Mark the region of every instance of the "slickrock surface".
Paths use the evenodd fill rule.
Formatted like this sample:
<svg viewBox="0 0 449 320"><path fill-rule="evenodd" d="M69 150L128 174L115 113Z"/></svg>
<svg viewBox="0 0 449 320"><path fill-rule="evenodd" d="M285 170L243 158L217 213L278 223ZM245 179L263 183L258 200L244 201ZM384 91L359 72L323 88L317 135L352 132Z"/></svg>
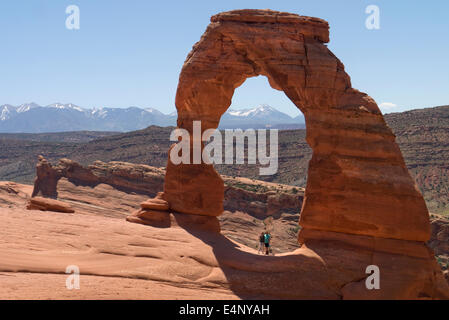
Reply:
<svg viewBox="0 0 449 320"><path fill-rule="evenodd" d="M389 251L389 243L375 242L376 251L360 237L358 246L337 237L335 241L315 240L291 253L268 257L255 254L255 250L238 244L217 233L195 228L195 224L162 228L136 224L104 216L47 212L37 213L23 209L1 208L0 213L2 232L0 236L0 299L23 298L105 299L109 298L132 299L194 298L203 299L244 298L304 298L311 299L372 298L407 298L411 297L430 298L444 297L444 280L435 287L429 274L443 278L436 265L428 262L426 248L422 245L411 243L402 249L404 254L398 255ZM376 292L364 290L365 267L373 263L378 264L382 271L382 290ZM81 273L80 290L67 290L65 286L65 272L68 265L78 265ZM409 272L416 269L421 272Z"/></svg>
<svg viewBox="0 0 449 320"><path fill-rule="evenodd" d="M329 299L352 298L445 298L443 277L435 262L427 258L432 254L423 244L397 241L395 243L360 237L355 240L341 234L333 235L334 239L327 239L318 233L308 236L308 244L297 250L287 244L296 240L296 236L285 234L282 224L297 225L298 214L282 213L275 223L273 245L276 249L282 246L290 252L267 257L256 254L254 245L263 226L262 220L242 212L225 212L221 217L221 234L206 224L201 227L200 221L217 219L213 217L166 213L161 213L168 223L162 226L141 225L125 222L125 217L131 218L130 212L138 210L139 204L149 196L128 194L105 184L90 186L75 185L66 178L58 180L58 196L71 204L76 214L28 211L24 208L32 192L32 187L4 182L0 183L0 262L0 298L67 299L201 299L268 298L266 286L270 287L271 298L322 298ZM382 294L367 296L363 286L365 266L372 263L379 264L382 271ZM81 273L81 290L66 290L64 269L71 264L79 265ZM247 188L259 185L254 181ZM250 248L240 243L250 243Z"/></svg>
<svg viewBox="0 0 449 320"><path fill-rule="evenodd" d="M50 212L36 213L22 209L0 208L1 230L0 237L0 299L176 299L234 299L239 297L220 283L224 277L214 266L212 248L181 228L159 229L127 223L124 219L112 219L107 217L79 214L72 215ZM67 290L65 270L70 265L76 265L81 269L80 290ZM213 283L214 277L218 284Z"/></svg>
<svg viewBox="0 0 449 320"><path fill-rule="evenodd" d="M0 209L5 208L25 207L25 203L30 199L30 196L33 190L33 186L20 184L14 182L4 181L0 181Z"/></svg>

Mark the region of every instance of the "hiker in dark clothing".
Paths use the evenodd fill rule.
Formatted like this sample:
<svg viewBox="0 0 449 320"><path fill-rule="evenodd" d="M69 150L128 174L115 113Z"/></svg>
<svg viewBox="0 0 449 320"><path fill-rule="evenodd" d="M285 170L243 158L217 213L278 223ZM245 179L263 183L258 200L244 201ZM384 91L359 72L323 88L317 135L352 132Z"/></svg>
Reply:
<svg viewBox="0 0 449 320"><path fill-rule="evenodd" d="M264 235L265 254L268 255L269 253L270 242L271 236L267 231Z"/></svg>
<svg viewBox="0 0 449 320"><path fill-rule="evenodd" d="M262 248L264 248L264 244L265 240L264 232L261 232L260 237L259 235L259 240L258 253L263 253L264 249Z"/></svg>

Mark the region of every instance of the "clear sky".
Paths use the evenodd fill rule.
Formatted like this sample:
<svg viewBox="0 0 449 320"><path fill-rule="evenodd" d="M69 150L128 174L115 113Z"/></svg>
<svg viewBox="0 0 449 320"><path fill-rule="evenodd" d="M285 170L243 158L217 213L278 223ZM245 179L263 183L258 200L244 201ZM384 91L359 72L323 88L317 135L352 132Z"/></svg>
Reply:
<svg viewBox="0 0 449 320"><path fill-rule="evenodd" d="M0 2L0 104L20 104L33 101L42 105L58 102L66 103L71 102L84 107L104 106L115 107L139 106L156 108L166 113L174 110L174 99L180 70L187 54L205 30L211 15L227 10L247 8L267 8L323 18L330 23L331 40L329 47L345 65L354 87L371 95L387 112L449 104L449 1L372 0L246 1L223 0L219 1L79 0L16 0ZM283 93L270 89L265 78L259 77L247 80L236 92L232 107L238 109L265 103L292 115L298 114L296 109ZM68 30L65 25L67 5L76 4L80 10L80 30ZM364 12L368 5L377 5L380 10L380 30L368 30L364 24L369 15Z"/></svg>

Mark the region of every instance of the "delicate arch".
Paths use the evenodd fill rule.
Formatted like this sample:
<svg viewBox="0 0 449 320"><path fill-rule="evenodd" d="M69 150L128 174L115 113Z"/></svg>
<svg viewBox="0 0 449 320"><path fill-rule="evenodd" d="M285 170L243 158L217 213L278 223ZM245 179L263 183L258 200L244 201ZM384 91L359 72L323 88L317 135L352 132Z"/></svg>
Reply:
<svg viewBox="0 0 449 320"><path fill-rule="evenodd" d="M215 15L200 41L194 45L183 66L180 76L176 99L178 114L178 126L192 132L192 120L202 121L202 130L217 127L221 117L230 105L234 90L249 77L265 75L274 89L282 90L304 114L307 128L307 141L313 150L313 155L309 165L306 191L300 222L303 228L299 238L303 239L315 230L339 232L379 237L421 241L427 241L430 233L428 213L423 199L408 171L393 134L386 124L378 107L371 97L352 88L349 76L345 73L343 65L325 45L329 40L329 25L324 20L267 10L236 10ZM172 209L181 213L217 216L223 211L223 181L211 165L201 164L175 165L168 159L164 196Z"/></svg>

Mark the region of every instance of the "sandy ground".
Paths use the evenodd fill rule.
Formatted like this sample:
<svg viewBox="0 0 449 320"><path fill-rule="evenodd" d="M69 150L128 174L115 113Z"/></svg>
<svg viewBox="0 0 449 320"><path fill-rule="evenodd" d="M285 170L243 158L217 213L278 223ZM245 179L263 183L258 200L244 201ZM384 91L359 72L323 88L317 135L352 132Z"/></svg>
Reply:
<svg viewBox="0 0 449 320"><path fill-rule="evenodd" d="M138 200L137 196L115 193L113 198L106 196L110 190L105 186L82 191L69 188L61 196L73 203L76 213L45 212L24 209L32 187L0 182L0 299L264 299L268 298L287 299L372 299L409 297L401 294L414 290L422 290L424 298L432 297L447 298L447 284L436 262L428 257L427 248L413 243L389 244L378 242L375 251L341 235L333 235L336 240L322 240L321 236L296 250L271 256L258 255L255 249L233 240L239 235L229 231L230 238L225 234L205 230L187 215L173 215L170 227L155 227L126 222L125 217L133 211L125 209ZM372 263L374 258L383 270L383 290L376 293L367 292L363 282L366 266ZM66 273L68 266L75 266L80 270L79 289L67 289L67 280L74 276ZM248 232L253 227L242 217L227 227L239 224ZM437 275L441 278L434 282L427 274ZM392 254L393 248L405 254ZM92 194L86 197L87 190Z"/></svg>
<svg viewBox="0 0 449 320"><path fill-rule="evenodd" d="M188 255L188 247L195 244L195 238L180 228L160 229L128 223L124 220L118 219L82 215L0 208L0 227L2 231L0 238L0 299L234 299L238 298L231 290L214 286L206 287L193 282L210 274L212 268L195 261L195 255ZM69 274L64 274L68 265L77 265L80 270L80 289L67 290L66 283ZM183 264L182 260L190 260ZM179 269L185 270L178 274ZM177 246L181 241L183 245Z"/></svg>
<svg viewBox="0 0 449 320"><path fill-rule="evenodd" d="M249 281L246 272L255 268L258 272L268 260L262 255L258 255L253 247L258 235L253 229L262 228L243 212L223 223L229 231L223 234L207 233L197 235L197 231L179 227L157 228L126 222L125 217L138 208L141 201L146 200L146 196L129 194L116 190L110 186L101 184L94 188L75 186L62 178L58 185L59 199L71 204L75 210L74 214L28 210L24 209L32 191L32 186L0 181L0 282L0 299L220 299L259 298L261 295L248 295L246 288L231 288L230 277L234 285ZM66 269L71 264L80 268L80 290L67 290L66 285ZM284 262L277 260L275 264L269 263L268 270ZM257 282L264 278L264 272L256 276ZM251 243L251 247L244 246L243 241Z"/></svg>
<svg viewBox="0 0 449 320"><path fill-rule="evenodd" d="M0 273L0 282L3 286L0 289L0 300L15 300L19 299L32 300L44 299L59 300L76 300L85 299L108 300L119 300L130 299L134 300L145 299L172 300L194 300L223 299L228 300L239 299L230 291L217 292L216 290L192 288L185 288L168 284L163 284L156 281L110 277L82 275L80 281L80 286L78 291L77 289L67 290L66 285L67 275L42 273L6 273Z"/></svg>

